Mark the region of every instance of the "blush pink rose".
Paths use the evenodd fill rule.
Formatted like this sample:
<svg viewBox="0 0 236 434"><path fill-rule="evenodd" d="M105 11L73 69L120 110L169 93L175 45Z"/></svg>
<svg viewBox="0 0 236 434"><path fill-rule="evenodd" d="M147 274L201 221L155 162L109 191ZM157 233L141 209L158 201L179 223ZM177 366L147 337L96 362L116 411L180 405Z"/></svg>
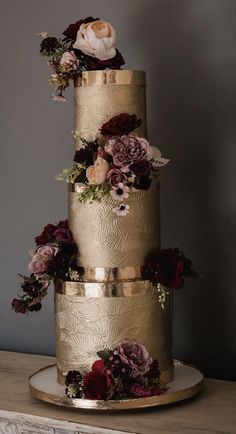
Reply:
<svg viewBox="0 0 236 434"><path fill-rule="evenodd" d="M46 272L48 267L47 268L47 263L43 261L40 261L32 259L32 260L29 264L29 271L34 274L34 275L39 276Z"/></svg>
<svg viewBox="0 0 236 434"><path fill-rule="evenodd" d="M56 256L57 252L58 254L59 249L57 245L55 244L47 244L43 246L42 246L37 249L36 255L41 255L47 257L44 259L48 260L55 256Z"/></svg>
<svg viewBox="0 0 236 434"><path fill-rule="evenodd" d="M60 60L60 65L63 66L69 67L73 69L76 69L79 63L79 61L75 55L73 51L67 52L63 53L63 54Z"/></svg>

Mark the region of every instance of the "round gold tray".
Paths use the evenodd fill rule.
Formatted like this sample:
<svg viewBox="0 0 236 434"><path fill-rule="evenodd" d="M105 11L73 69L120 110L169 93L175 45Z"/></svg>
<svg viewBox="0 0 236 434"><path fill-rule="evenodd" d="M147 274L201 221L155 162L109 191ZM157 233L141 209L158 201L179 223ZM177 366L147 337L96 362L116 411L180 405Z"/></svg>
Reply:
<svg viewBox="0 0 236 434"><path fill-rule="evenodd" d="M32 395L36 398L43 401L57 405L73 408L95 410L124 410L164 405L190 398L201 391L203 386L203 375L196 368L179 361L175 361L174 365L174 380L168 383L168 390L163 395L144 398L117 400L111 400L105 401L99 400L77 399L71 399L66 397L64 387L57 383L57 370L56 365L50 365L38 371L29 377L29 384Z"/></svg>

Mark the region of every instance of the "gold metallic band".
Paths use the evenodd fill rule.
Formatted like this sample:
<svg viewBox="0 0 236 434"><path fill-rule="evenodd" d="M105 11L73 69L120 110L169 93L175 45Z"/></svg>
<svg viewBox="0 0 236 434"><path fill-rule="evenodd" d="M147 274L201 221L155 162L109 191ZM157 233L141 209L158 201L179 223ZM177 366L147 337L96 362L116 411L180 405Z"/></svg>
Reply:
<svg viewBox="0 0 236 434"><path fill-rule="evenodd" d="M113 267L115 268L103 267L87 267L84 269L84 273L82 277L83 282L84 281L109 282L131 280L141 279L141 267L136 266L121 268Z"/></svg>
<svg viewBox="0 0 236 434"><path fill-rule="evenodd" d="M138 295L152 294L158 292L157 288L152 285L148 280L138 281L111 282L77 282L65 281L58 279L55 285L55 290L57 294L69 295L72 296L76 295L82 297L89 297L87 298L96 297L94 298L103 297L129 297Z"/></svg>
<svg viewBox="0 0 236 434"><path fill-rule="evenodd" d="M102 84L106 85L113 84L142 85L146 85L145 73L144 71L124 70L104 70L100 71L86 71L82 72L82 76L77 76L74 81L75 87L85 86L92 85L102 85Z"/></svg>

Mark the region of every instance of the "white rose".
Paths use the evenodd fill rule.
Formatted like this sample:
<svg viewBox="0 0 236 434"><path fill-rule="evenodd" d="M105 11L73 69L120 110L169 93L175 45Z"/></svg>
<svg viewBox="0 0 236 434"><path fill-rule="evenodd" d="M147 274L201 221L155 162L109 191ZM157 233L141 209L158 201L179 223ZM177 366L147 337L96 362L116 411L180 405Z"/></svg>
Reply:
<svg viewBox="0 0 236 434"><path fill-rule="evenodd" d="M84 53L90 56L95 57L101 60L111 59L115 56L116 52L114 46L116 38L116 34L114 28L108 23L102 20L98 20L96 21L81 25L77 34L77 38L72 48L80 49Z"/></svg>

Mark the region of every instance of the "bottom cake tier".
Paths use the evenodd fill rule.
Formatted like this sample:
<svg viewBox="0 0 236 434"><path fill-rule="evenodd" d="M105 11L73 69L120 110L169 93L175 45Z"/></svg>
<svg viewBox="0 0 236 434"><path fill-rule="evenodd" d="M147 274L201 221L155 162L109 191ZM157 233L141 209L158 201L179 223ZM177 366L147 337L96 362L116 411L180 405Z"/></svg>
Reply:
<svg viewBox="0 0 236 434"><path fill-rule="evenodd" d="M148 281L129 281L116 283L84 282L65 282L58 280L55 286L56 347L58 382L63 385L67 371L78 370L83 373L90 371L92 363L98 358L97 352L104 350L112 350L120 343L127 340L133 340L145 346L153 358L158 359L161 372L161 381L166 383L172 380L174 371L172 353L172 296L163 288L156 288Z"/></svg>

